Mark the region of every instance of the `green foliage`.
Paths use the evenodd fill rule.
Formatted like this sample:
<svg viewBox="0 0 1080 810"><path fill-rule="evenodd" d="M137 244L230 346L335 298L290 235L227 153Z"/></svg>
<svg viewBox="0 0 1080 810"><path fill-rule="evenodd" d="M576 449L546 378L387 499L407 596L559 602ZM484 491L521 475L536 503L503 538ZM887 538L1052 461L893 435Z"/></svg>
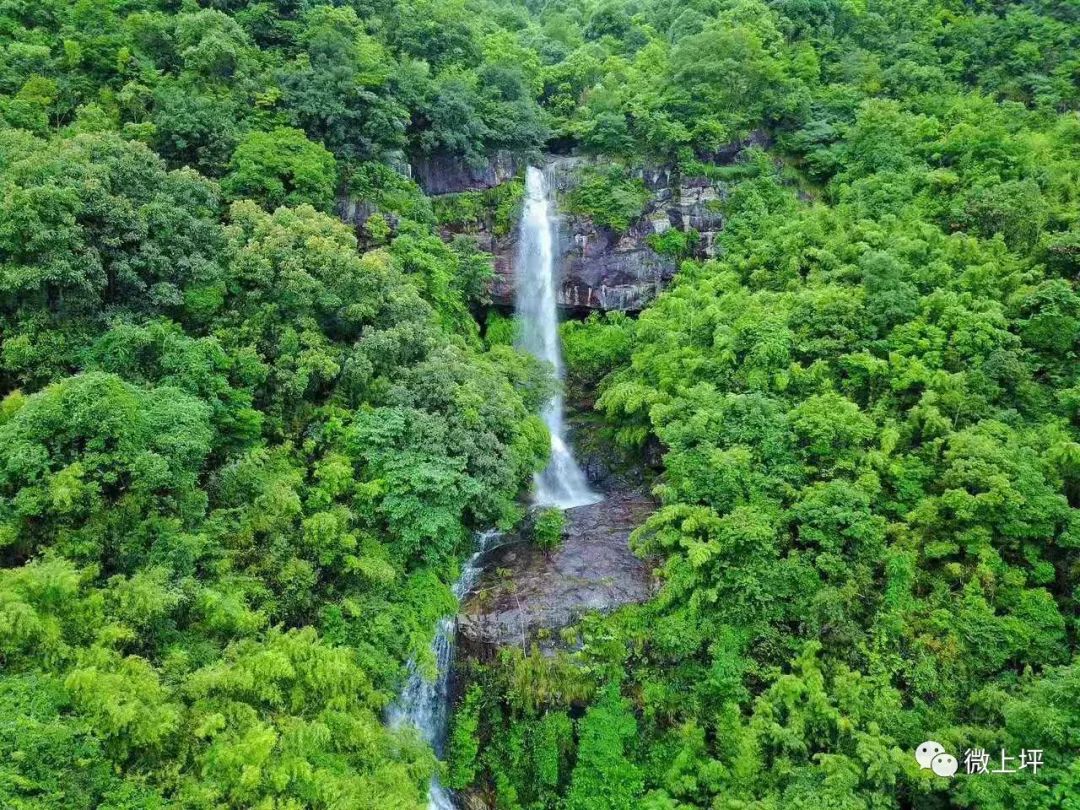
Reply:
<svg viewBox="0 0 1080 810"><path fill-rule="evenodd" d="M239 143L231 159L229 170L222 182L223 192L231 199L252 198L271 210L281 205L295 206L306 203L320 210L328 210L333 201L336 188L337 174L333 155L319 144L309 141L299 129L280 128L270 132L251 132Z"/></svg>
<svg viewBox="0 0 1080 810"><path fill-rule="evenodd" d="M536 514L533 527L533 539L538 546L546 550L554 549L562 542L565 520L563 511L557 508L546 508L541 510Z"/></svg>
<svg viewBox="0 0 1080 810"><path fill-rule="evenodd" d="M409 111L395 93L392 77L400 68L382 43L368 35L353 8L321 5L307 10L295 41L295 56L279 68L280 93L291 122L342 159L370 159L403 145Z"/></svg>
<svg viewBox="0 0 1080 810"><path fill-rule="evenodd" d="M479 332L468 305L472 303L483 303L493 272L493 264L489 255L478 250L471 240L462 236L449 245L425 228L410 224L402 229L390 248L393 259L408 274L412 276L425 299L433 305L443 326L448 330L461 333L474 340Z"/></svg>
<svg viewBox="0 0 1080 810"><path fill-rule="evenodd" d="M6 676L0 683L0 704L3 708L0 730L0 752L4 754L0 770L0 794L6 806L23 810L31 808L92 810L103 800L111 807L135 810L140 807L156 810L167 806L164 797L137 776L125 778L113 772L100 742L87 721L66 711L71 704L60 681L52 675Z"/></svg>
<svg viewBox="0 0 1080 810"><path fill-rule="evenodd" d="M368 240L375 245L383 244L387 242L392 233L391 227L384 215L378 212L373 213L365 220L363 228Z"/></svg>
<svg viewBox="0 0 1080 810"><path fill-rule="evenodd" d="M566 320L560 327L564 358L568 368L568 376L571 388L576 391L593 392L605 374L629 360L632 345L635 322L623 312L608 312L603 314L593 313L584 321Z"/></svg>
<svg viewBox="0 0 1080 810"><path fill-rule="evenodd" d="M571 632L569 663L583 679L576 699L555 696L542 668L517 654L478 676L493 720L480 726L479 781L506 807L1055 807L1076 788L1068 766L1076 723L1064 704L1075 664L1078 401L1075 250L1075 88L1056 79L1076 61L1058 46L1077 42L1077 26L1055 4L1004 4L990 11L895 4L862 9L826 4L737 2L701 10L600 3L561 44L575 53L550 71L549 93L565 132L587 148L633 160L665 153L687 174L704 174L731 184L713 261L683 262L676 282L630 325L610 316L562 326L571 389L597 406L622 445L664 452L657 511L632 536L632 546L654 563L662 586L653 601L603 617L587 617ZM948 782L916 768L910 751L925 738L941 740L948 750L1030 748L1037 739L1051 765L1018 781L960 775ZM565 771L540 792L528 746L543 721L569 709L577 724ZM764 127L779 149L750 150L731 167L706 166L732 140ZM653 248L679 256L686 235L654 236ZM1023 56L989 44L994 35L1014 43L1021 29L1029 39ZM582 85L590 88L577 108L568 100ZM615 195L597 192L593 206L611 205Z"/></svg>
<svg viewBox="0 0 1080 810"><path fill-rule="evenodd" d="M499 661L488 665L469 660L467 673L471 686L453 717L449 751L451 786L466 787L462 777L472 778L481 773L488 777L500 808L558 808L571 776L576 732L575 721L571 719L572 707L594 694L590 679L562 653L544 654L535 647L526 653L517 648L501 650Z"/></svg>
<svg viewBox="0 0 1080 810"><path fill-rule="evenodd" d="M464 698L456 709L448 749L449 770L447 774L446 783L448 787L455 789L467 788L475 780L478 766L477 757L479 749L478 731L483 697L483 693L480 687L474 684L469 687Z"/></svg>
<svg viewBox="0 0 1080 810"><path fill-rule="evenodd" d="M145 315L159 313L185 317L185 296L221 284L224 243L218 219L218 203L215 186L188 170L168 172L151 150L108 133L54 140L38 149L17 153L0 178L3 191L0 201L0 285L5 291L0 308L4 332L2 354L5 371L15 383L37 386L73 366L77 347L100 329L111 312L119 310Z"/></svg>
<svg viewBox="0 0 1080 810"><path fill-rule="evenodd" d="M594 706L589 709L578 725L578 756L572 775L566 805L569 810L629 810L637 805L643 786L643 781L640 771L626 756L626 748L637 732L637 726L628 704L619 697L616 689L609 687Z"/></svg>
<svg viewBox="0 0 1080 810"><path fill-rule="evenodd" d="M625 231L642 213L649 196L642 180L631 177L626 169L616 164L590 169L584 173L578 185L571 190L566 201L567 210L588 216L598 225L611 228L618 232Z"/></svg>
<svg viewBox="0 0 1080 810"><path fill-rule="evenodd" d="M514 179L482 191L469 191L432 197L432 205L438 224L455 230L470 231L483 226L496 236L506 236L519 219L524 195L524 184L522 180Z"/></svg>
<svg viewBox="0 0 1080 810"><path fill-rule="evenodd" d="M364 160L410 142L404 123L424 94L425 69L410 61L403 70L384 43L365 33L352 9L265 10L241 4L193 11L93 3L0 11L0 118L25 129L0 128L0 523L0 806L17 808L312 807L422 807L435 758L413 732L385 728L382 713L410 658L429 670L432 628L455 607L448 585L475 530L519 521L518 495L546 461L550 440L537 413L552 385L548 370L508 346L481 347L471 309L484 300L491 260L464 243L448 246L434 235L431 206L417 186L388 164ZM327 215L339 184L336 155L353 202L370 213L363 245L348 226ZM230 209L222 210L218 185L198 171L219 175ZM526 112L535 95L517 99Z"/></svg>
<svg viewBox="0 0 1080 810"><path fill-rule="evenodd" d="M415 183L388 166L373 162L364 162L348 177L348 192L361 202L370 206L388 221L403 219L427 226L435 224L431 200L423 194Z"/></svg>
<svg viewBox="0 0 1080 810"><path fill-rule="evenodd" d="M143 521L171 517L187 522L199 516L206 499L198 490L196 476L210 448L209 410L201 401L174 388L138 389L111 375L94 373L66 379L30 397L0 429L4 473L0 477L0 530L7 560L23 559L44 547L53 547L75 560L133 567L146 561L148 538L125 532L125 520Z"/></svg>
<svg viewBox="0 0 1080 810"><path fill-rule="evenodd" d="M483 224L486 212L486 191L466 191L464 192L441 195L432 199L432 205L436 219L439 225L457 228L475 228Z"/></svg>
<svg viewBox="0 0 1080 810"><path fill-rule="evenodd" d="M491 309L488 313L485 325L484 336L485 342L489 347L498 346L512 346L517 339L519 328L514 318L501 315L497 310Z"/></svg>
<svg viewBox="0 0 1080 810"><path fill-rule="evenodd" d="M669 228L658 234L653 234L648 237L648 245L658 253L678 259L686 258L692 255L695 251L701 235L694 229L684 231L673 228Z"/></svg>
<svg viewBox="0 0 1080 810"><path fill-rule="evenodd" d="M450 742L450 784L477 787L504 808L1066 807L1076 794L1077 559L1080 495L1080 294L1077 290L1080 26L1067 3L628 2L612 0L538 4L420 0L349 4L225 1L204 4L41 0L0 6L0 806L18 808L422 808L435 759L413 732L387 730L381 716L411 657L429 671L431 628L455 608L448 582L476 530L521 519L519 497L551 446L538 412L554 387L542 364L514 350L514 321L484 311L492 262L466 238L447 245L434 230L510 233L522 183L431 201L408 176L408 159L433 154L482 167L497 149L534 161L545 145L599 155L565 206L618 233L637 221L649 192L627 167L659 162L731 184L712 262L683 262L676 283L636 320L613 314L563 326L570 389L595 405L622 446L663 452L657 511L632 538L661 578L655 599L572 628L574 653L511 649L487 665L475 664ZM929 736L953 750L1043 748L1039 774L942 781L916 768L909 751ZM684 260L695 234L672 229L649 240L657 252ZM340 184L360 233L328 215Z"/></svg>

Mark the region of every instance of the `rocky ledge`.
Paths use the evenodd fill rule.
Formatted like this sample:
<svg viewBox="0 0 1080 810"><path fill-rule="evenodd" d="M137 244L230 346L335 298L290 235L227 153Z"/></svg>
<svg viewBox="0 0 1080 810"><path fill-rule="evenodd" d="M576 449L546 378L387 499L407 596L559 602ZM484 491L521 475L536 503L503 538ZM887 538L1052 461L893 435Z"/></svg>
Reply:
<svg viewBox="0 0 1080 810"><path fill-rule="evenodd" d="M550 553L524 542L513 542L494 548L483 562L484 573L463 602L458 618L459 642L468 655L488 660L500 646L538 644L543 648L551 646L560 631L589 611L609 612L625 604L645 602L654 592L654 580L648 564L630 552L628 537L656 508L652 498L639 490L611 494L599 503L566 511L563 545Z"/></svg>
<svg viewBox="0 0 1080 810"><path fill-rule="evenodd" d="M492 155L486 162L480 165L470 165L457 157L441 154L417 157L411 164L411 174L426 194L433 195L488 189L512 179L524 167L519 158L511 152L501 150Z"/></svg>
<svg viewBox="0 0 1080 810"><path fill-rule="evenodd" d="M725 183L700 177L680 177L671 167L647 166L636 171L649 193L641 214L623 233L594 223L590 217L560 211L556 248L560 277L556 300L563 309L580 311L640 311L669 284L677 268L677 259L654 250L650 239L672 229L698 232L699 241L693 256L704 259L713 255L715 240L725 223L720 205L727 195ZM494 256L495 278L490 294L494 303L509 307L514 303L514 267L518 246L516 228L501 236L483 227L469 230L480 248ZM565 198L588 168L603 163L602 159L574 156L551 156L545 162L545 172L558 197ZM444 234L449 237L458 233L451 228Z"/></svg>

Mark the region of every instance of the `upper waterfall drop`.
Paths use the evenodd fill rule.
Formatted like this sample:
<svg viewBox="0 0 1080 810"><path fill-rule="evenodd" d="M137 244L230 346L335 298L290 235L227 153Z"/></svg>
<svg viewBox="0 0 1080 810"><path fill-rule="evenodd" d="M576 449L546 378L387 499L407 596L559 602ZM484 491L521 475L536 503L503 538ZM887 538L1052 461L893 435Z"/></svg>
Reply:
<svg viewBox="0 0 1080 810"><path fill-rule="evenodd" d="M530 165L526 171L525 200L521 218L518 252L514 267L515 281L515 308L521 324L519 347L552 365L560 385L559 389L545 407L542 415L551 435L551 458L548 467L535 477L536 504L566 509L598 502L601 498L591 490L566 441L563 413L564 400L561 388L564 376L558 327L555 286L555 220L552 214L552 203L543 171Z"/></svg>

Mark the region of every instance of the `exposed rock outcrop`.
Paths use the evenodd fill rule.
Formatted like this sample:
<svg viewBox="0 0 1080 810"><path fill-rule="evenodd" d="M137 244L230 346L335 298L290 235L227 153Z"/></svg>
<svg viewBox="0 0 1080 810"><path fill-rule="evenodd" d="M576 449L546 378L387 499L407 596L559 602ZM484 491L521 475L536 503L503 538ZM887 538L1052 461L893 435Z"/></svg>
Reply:
<svg viewBox="0 0 1080 810"><path fill-rule="evenodd" d="M458 632L463 650L472 656L488 660L500 646L539 643L542 649L557 643L558 631L572 624L588 611L609 612L622 605L646 601L654 590L654 581L648 564L633 554L628 545L628 536L656 508L653 500L641 491L612 493L599 503L565 511L564 544L551 553L522 541L495 547L482 562L485 572L464 602L458 617Z"/></svg>
<svg viewBox="0 0 1080 810"><path fill-rule="evenodd" d="M485 163L477 166L471 165L457 157L440 154L416 157L412 163L412 175L427 195L438 195L491 188L514 177L523 167L518 157L507 151L499 151L490 156Z"/></svg>
<svg viewBox="0 0 1080 810"><path fill-rule="evenodd" d="M379 210L376 205L360 199L344 196L337 200L336 208L339 219L353 227L358 237L362 236L364 227L370 217ZM388 223L392 228L396 226L396 216L388 219Z"/></svg>

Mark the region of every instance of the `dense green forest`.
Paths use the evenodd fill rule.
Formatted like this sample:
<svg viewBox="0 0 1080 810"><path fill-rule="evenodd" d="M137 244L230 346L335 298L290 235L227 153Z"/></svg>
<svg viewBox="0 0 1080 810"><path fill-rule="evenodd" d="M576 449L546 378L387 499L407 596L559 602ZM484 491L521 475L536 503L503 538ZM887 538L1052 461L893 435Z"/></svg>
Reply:
<svg viewBox="0 0 1080 810"><path fill-rule="evenodd" d="M411 657L425 661L435 621L455 606L448 584L478 530L520 522L532 473L546 464L548 436L537 412L552 390L550 370L509 346L507 323L488 311L491 259L465 242L440 239L437 224L461 213L425 196L402 167L436 154L478 166L499 149L533 160L551 149L605 155L615 168L584 183L572 204L617 230L641 210L633 173L646 163L723 178L730 188L717 258L684 261L672 287L636 318L615 314L563 325L572 390L594 392L605 435L634 460L660 446L656 513L632 538L636 551L655 560L662 585L653 601L582 622L571 650L552 657L518 650L472 669L454 718L445 782L507 810L1001 808L1080 808L1080 6L1071 0L41 0L0 0L0 806L7 808L380 808L423 808L435 757L416 735L382 722ZM1039 771L935 777L911 753L926 738L952 750L1043 750ZM338 196L360 201L375 212L359 232L334 216ZM726 166L727 146L754 133L763 144ZM686 255L689 233L664 248ZM511 218L513 193L494 201Z"/></svg>

